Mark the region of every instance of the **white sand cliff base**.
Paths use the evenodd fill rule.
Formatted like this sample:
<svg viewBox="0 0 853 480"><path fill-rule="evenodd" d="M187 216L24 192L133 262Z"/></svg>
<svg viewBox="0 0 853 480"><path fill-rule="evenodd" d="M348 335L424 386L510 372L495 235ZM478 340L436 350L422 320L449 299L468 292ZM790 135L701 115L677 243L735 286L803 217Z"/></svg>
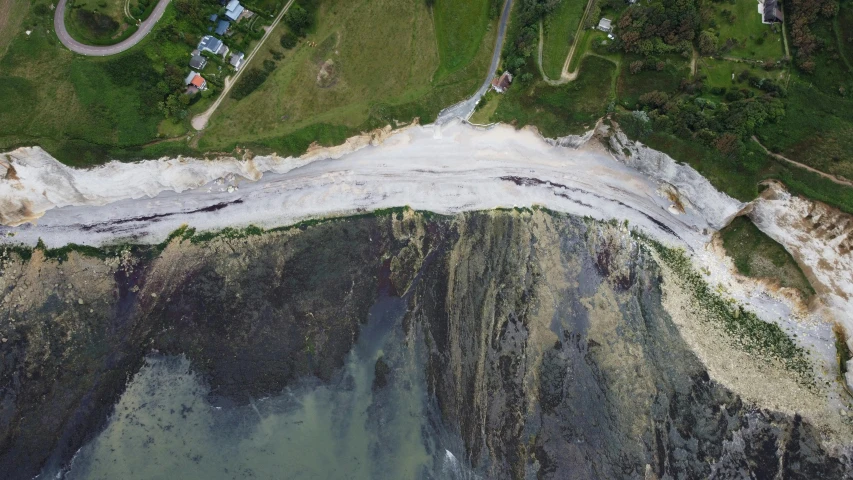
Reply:
<svg viewBox="0 0 853 480"><path fill-rule="evenodd" d="M71 243L97 245L125 242L158 243L185 223L200 230L253 225L269 227L291 224L305 219L357 213L402 205L447 214L500 207L545 206L553 210L604 220L623 221L668 244L686 247L710 284L757 313L763 320L779 324L824 367L824 378L833 381L835 352L830 322L838 320L853 331L844 297L851 287L849 278L829 281L839 271L816 273L825 267L824 249L793 233L773 234L770 225L790 230L799 226L783 220L793 205L769 203L775 210L761 206L775 200L763 198L753 204L757 225L790 250L822 287L816 286L824 299L821 311L807 311L755 281L732 275L732 264L710 245L711 236L746 206L720 192L693 169L617 133L610 136L610 150L591 134L548 142L531 129L518 131L502 124L486 130L454 123L440 127L417 125L393 132L386 130L354 138L338 148L315 149L300 158L258 157L248 160L222 158L212 161L184 158L155 160L129 164L116 162L84 171L63 166L40 148L24 148L0 155L6 173L0 184L0 217L7 243L34 245L41 239L51 248ZM748 399L780 409L794 409L799 403L778 398L769 382L766 390L757 391L720 367L711 369ZM843 393L832 387L827 396L834 409L846 408ZM700 355L707 364L730 361L709 347ZM834 269L851 264L850 251L830 257ZM609 134L603 126L598 135Z"/></svg>

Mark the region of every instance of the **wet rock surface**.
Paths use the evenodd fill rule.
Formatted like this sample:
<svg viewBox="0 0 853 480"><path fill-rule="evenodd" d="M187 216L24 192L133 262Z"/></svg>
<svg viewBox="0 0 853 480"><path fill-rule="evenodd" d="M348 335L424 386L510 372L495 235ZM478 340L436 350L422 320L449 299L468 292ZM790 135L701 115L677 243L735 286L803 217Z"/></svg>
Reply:
<svg viewBox="0 0 853 480"><path fill-rule="evenodd" d="M841 450L830 451L809 421L749 405L712 379L685 342L661 303L660 270L622 227L537 211L474 213L448 218L405 212L332 221L304 228L237 238L224 236L201 242L175 240L161 251L143 246L102 258L70 252L62 262L37 249L29 260L11 252L3 262L0 358L0 470L13 478L31 478L47 466L61 466L102 428L117 400L148 354L184 355L209 387L209 401L218 406L243 405L308 377L327 382L337 375L381 289L408 301L400 345L375 361L371 418L380 423L393 413L382 407L395 388L415 380L395 374L402 362L414 363L423 374L431 406L428 423L458 439L468 465L487 478L844 478L851 473L850 461Z"/></svg>

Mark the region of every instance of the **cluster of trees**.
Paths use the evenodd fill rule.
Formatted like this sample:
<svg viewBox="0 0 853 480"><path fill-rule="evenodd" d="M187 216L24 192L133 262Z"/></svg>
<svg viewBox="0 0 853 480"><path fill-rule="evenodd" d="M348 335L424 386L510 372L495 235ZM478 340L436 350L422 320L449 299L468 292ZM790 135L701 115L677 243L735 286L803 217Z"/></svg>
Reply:
<svg viewBox="0 0 853 480"><path fill-rule="evenodd" d="M510 37L506 43L503 52L503 62L504 68L520 78L524 83L533 79L532 67L527 72L525 67L534 60L538 48L539 30L539 21L558 6L561 0L524 0L517 8L518 12L514 18Z"/></svg>
<svg viewBox="0 0 853 480"><path fill-rule="evenodd" d="M839 7L838 0L792 0L785 5L791 5L787 12L787 20L790 26L790 33L791 41L796 49L795 55L797 66L807 73L814 73L815 65L814 56L818 51L821 45L820 41L811 30L811 25L821 17L832 18L838 13Z"/></svg>
<svg viewBox="0 0 853 480"><path fill-rule="evenodd" d="M624 51L645 55L656 54L677 51L690 51L692 41L696 38L700 23L700 17L695 0L664 0L661 2L648 5L633 4L620 18L618 24L618 38Z"/></svg>
<svg viewBox="0 0 853 480"><path fill-rule="evenodd" d="M655 130L667 131L684 138L694 138L726 155L734 155L740 151L743 145L743 141L753 134L759 126L780 120L785 114L784 104L777 94L755 95L751 90L733 90L725 96L735 100L728 103L717 103L700 97L682 96L671 96L665 92L653 91L643 95L638 99L647 120L644 126L642 118L634 113L631 119L620 115L620 122L625 121L635 136Z"/></svg>
<svg viewBox="0 0 853 480"><path fill-rule="evenodd" d="M303 37L314 27L316 19L316 10L317 8L316 1L305 1L304 6L298 3L293 4L285 15L284 20L285 23L296 36Z"/></svg>

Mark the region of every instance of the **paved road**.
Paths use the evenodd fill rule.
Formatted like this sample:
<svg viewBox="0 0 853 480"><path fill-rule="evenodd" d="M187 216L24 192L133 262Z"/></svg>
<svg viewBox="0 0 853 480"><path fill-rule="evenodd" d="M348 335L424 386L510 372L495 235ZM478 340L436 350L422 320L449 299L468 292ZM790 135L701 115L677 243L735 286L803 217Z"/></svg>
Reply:
<svg viewBox="0 0 853 480"><path fill-rule="evenodd" d="M500 58L503 43L506 31L506 27L512 7L513 0L506 0L499 23L499 29L495 47L490 67L488 73L484 82L475 94L471 97L465 100L443 110L439 114L435 122L436 125L442 125L456 118L460 118L466 120L472 115L477 104L482 96L488 91L491 82L496 72Z"/></svg>
<svg viewBox="0 0 853 480"><path fill-rule="evenodd" d="M197 130L204 129L212 115L221 103L244 70L247 70L248 65L256 53L265 42L295 0L289 0L285 6L268 28L265 34L260 40L252 51L246 58L242 66L233 77L226 78L224 89L214 103L204 112L195 116L191 122L192 126Z"/></svg>
<svg viewBox="0 0 853 480"><path fill-rule="evenodd" d="M141 41L152 29L155 24L162 16L170 0L160 0L150 15L131 36L121 42L114 45L104 46L92 46L81 43L73 39L65 28L64 20L67 0L59 0L55 11L54 20L54 27L60 42L72 51L76 53L88 56L107 56L120 53L129 49Z"/></svg>

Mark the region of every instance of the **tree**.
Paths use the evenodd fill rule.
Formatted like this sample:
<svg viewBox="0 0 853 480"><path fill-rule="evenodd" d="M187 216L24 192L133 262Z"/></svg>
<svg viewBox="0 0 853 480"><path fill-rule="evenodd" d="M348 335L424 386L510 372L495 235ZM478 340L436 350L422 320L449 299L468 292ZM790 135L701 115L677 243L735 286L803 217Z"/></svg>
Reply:
<svg viewBox="0 0 853 480"><path fill-rule="evenodd" d="M291 31L281 36L280 41L281 46L286 49L291 49L296 46L298 41L298 37L294 34Z"/></svg>
<svg viewBox="0 0 853 480"><path fill-rule="evenodd" d="M718 50L717 39L713 33L706 30L701 33L699 37L699 48L700 52L704 55L711 55L716 54Z"/></svg>
<svg viewBox="0 0 853 480"><path fill-rule="evenodd" d="M305 36L307 30L311 25L311 18L308 12L298 4L293 4L286 14L284 18L286 25L290 28L292 32L299 36Z"/></svg>

